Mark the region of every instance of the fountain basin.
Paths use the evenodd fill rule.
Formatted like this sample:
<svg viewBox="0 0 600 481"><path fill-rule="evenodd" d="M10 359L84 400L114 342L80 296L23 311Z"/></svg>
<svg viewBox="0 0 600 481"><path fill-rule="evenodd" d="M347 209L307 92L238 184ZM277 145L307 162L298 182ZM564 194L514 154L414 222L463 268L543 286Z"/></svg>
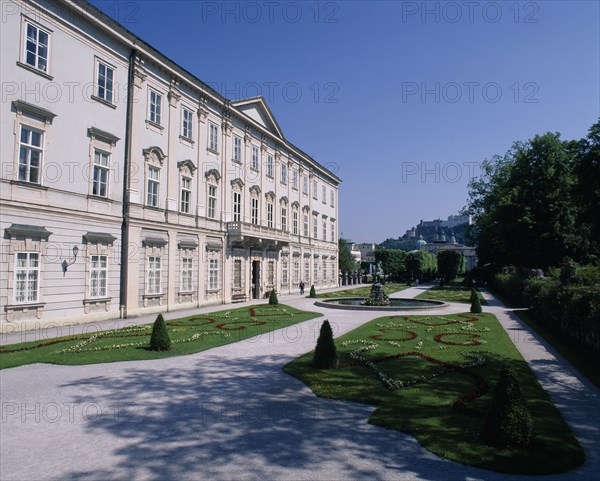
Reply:
<svg viewBox="0 0 600 481"><path fill-rule="evenodd" d="M356 310L381 311L415 310L424 309L441 308L449 306L449 304L441 301L425 300L421 299L399 298L389 298L391 305L383 306L368 306L362 304L366 298L358 297L348 297L344 298L339 298L321 299L315 302L316 306L335 309Z"/></svg>

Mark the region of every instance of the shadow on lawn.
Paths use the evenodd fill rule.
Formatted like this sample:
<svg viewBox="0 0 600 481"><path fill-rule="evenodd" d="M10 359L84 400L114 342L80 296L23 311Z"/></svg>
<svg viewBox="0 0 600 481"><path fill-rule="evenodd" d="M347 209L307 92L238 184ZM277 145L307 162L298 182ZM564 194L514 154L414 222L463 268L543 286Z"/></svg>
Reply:
<svg viewBox="0 0 600 481"><path fill-rule="evenodd" d="M82 394L69 401L77 403L85 402L92 394L108 403L130 403L138 409L128 408L119 419L86 424L85 428L103 436L112 436L120 447L114 447L114 466L101 471L73 471L64 473L66 479L133 479L142 477L153 480L196 479L291 479L295 475L319 479L319 470L334 467L336 477L356 479L382 479L382 467L393 477L406 476L429 480L481 478L488 480L507 479L507 475L489 472L441 460L422 449L411 436L366 424L373 406L317 398L299 381L294 381L281 371L281 366L290 360L285 355L260 358L227 359L211 355L188 361L191 367L166 369L162 363L151 363L145 369L129 369L119 376L100 376L73 383Z"/></svg>

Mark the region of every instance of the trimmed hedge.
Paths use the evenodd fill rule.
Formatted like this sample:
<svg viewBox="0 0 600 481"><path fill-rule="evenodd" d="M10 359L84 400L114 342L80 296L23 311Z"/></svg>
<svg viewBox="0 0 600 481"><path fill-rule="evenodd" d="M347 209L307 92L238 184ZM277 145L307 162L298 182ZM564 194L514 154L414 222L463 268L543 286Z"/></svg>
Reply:
<svg viewBox="0 0 600 481"><path fill-rule="evenodd" d="M269 298L269 305L278 305L279 303L277 295L276 290L273 288L270 293Z"/></svg>

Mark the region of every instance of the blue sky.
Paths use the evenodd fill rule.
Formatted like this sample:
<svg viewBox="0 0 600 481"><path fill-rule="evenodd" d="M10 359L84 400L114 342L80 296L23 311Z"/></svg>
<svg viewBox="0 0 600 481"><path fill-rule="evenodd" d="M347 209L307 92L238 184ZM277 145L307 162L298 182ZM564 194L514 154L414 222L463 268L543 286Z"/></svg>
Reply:
<svg viewBox="0 0 600 481"><path fill-rule="evenodd" d="M267 1L245 2L191 1L107 1L92 2L147 42L229 98L264 95L288 140L342 177L339 205L340 233L357 242L380 242L389 237L398 237L422 219L444 218L459 211L466 203L468 180L483 159L506 152L514 140L525 140L538 133L560 131L564 139L581 138L600 115L600 10L598 1L394 2L307 2Z"/></svg>

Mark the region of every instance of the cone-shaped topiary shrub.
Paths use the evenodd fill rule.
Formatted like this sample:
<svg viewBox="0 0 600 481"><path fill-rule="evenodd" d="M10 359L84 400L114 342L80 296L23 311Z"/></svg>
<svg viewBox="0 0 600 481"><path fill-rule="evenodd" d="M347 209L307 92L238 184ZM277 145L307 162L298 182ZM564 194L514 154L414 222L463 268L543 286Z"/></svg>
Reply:
<svg viewBox="0 0 600 481"><path fill-rule="evenodd" d="M332 330L328 320L325 320L322 325L320 330L320 334L317 342L313 360L313 365L315 368L322 369L336 368L338 365L338 357L335 345L334 343Z"/></svg>
<svg viewBox="0 0 600 481"><path fill-rule="evenodd" d="M475 288L472 288L471 291L470 298L470 302L472 303L474 302L476 297L478 297L478 296L477 292Z"/></svg>
<svg viewBox="0 0 600 481"><path fill-rule="evenodd" d="M314 285L311 285L311 287L309 295L310 298L316 298L316 291Z"/></svg>
<svg viewBox="0 0 600 481"><path fill-rule="evenodd" d="M485 442L493 446L504 448L515 447L523 447L528 445L531 439L533 431L533 422L530 414L524 402L516 373L513 369L505 365L502 370L498 384L495 390L491 408L486 418L482 437Z"/></svg>
<svg viewBox="0 0 600 481"><path fill-rule="evenodd" d="M278 305L278 299L277 294L275 289L272 289L270 293L269 300L269 305Z"/></svg>
<svg viewBox="0 0 600 481"><path fill-rule="evenodd" d="M162 314L159 314L153 326L150 342L150 350L155 351L167 351L171 349L171 343L167 329Z"/></svg>
<svg viewBox="0 0 600 481"><path fill-rule="evenodd" d="M480 313L482 312L482 308L480 299L476 292L475 293L474 297L472 292L471 298L472 296L471 303L470 312L473 313Z"/></svg>

